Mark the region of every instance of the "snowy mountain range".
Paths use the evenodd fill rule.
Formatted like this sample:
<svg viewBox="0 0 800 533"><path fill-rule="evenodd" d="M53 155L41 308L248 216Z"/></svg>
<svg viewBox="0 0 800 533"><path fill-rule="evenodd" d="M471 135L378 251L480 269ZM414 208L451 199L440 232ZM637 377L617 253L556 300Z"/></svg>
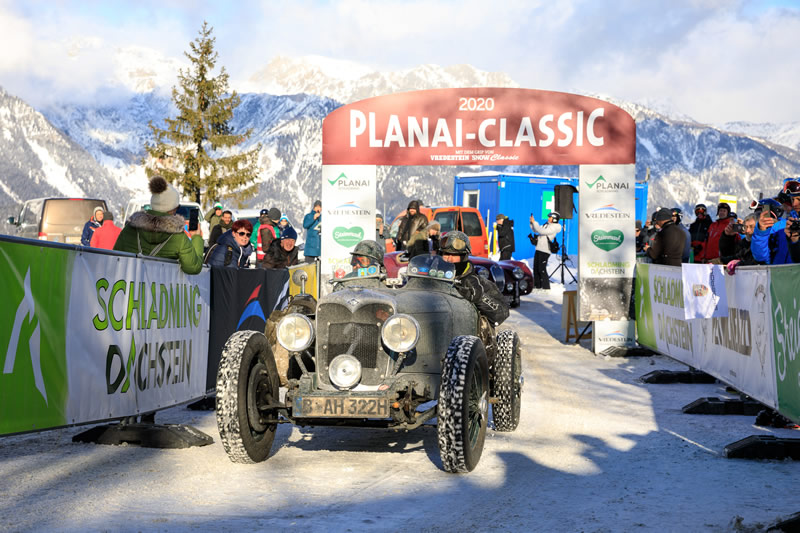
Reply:
<svg viewBox="0 0 800 533"><path fill-rule="evenodd" d="M263 170L258 196L244 200L242 207L281 207L296 225L320 193L322 119L332 110L345 103L381 94L432 88L481 86L518 87L506 74L483 72L465 64L443 68L432 64L397 72L376 72L357 64L314 57L297 59L277 57L241 85L247 89L233 119L234 132L252 128L253 134L244 149L261 142L260 164ZM114 209L121 209L130 197L147 193L142 165L143 145L150 137L148 122L158 123L175 113L164 91L152 91L157 76L136 66L136 73L116 73L136 80L137 94L120 104L50 104L39 113L16 97L0 91L0 148L0 205L10 206L32 197L54 194L85 194L109 198ZM649 210L659 206L679 206L688 210L696 203L717 204L719 194L735 194L743 204L760 194L773 195L784 177L800 175L800 124L774 125L732 123L719 127L700 124L674 111L655 111L652 106L620 101L601 95L591 95L613 102L632 114L637 124L637 179L650 175ZM474 171L476 167L379 167L377 206L393 216L411 199L419 198L432 205L452 202L452 177L459 172ZM578 167L484 167L477 169L577 176Z"/></svg>

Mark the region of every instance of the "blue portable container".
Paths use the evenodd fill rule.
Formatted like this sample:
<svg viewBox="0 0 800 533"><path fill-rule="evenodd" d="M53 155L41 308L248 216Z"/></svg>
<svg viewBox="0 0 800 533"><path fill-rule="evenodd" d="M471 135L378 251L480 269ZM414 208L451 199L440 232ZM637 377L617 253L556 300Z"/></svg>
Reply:
<svg viewBox="0 0 800 533"><path fill-rule="evenodd" d="M509 173L482 172L460 174L455 177L453 205L475 207L479 209L491 234L496 215L502 213L514 221L515 247L514 259L524 259L533 257L534 249L526 235L531 232L528 222L531 213L539 223L545 222L548 212L555 210L554 189L556 185L571 185L578 188L580 178ZM572 219L563 219L564 235L558 237L559 243L566 242L567 254L576 255L578 250L578 229L577 212L579 194L573 196L575 210ZM635 186L636 218L644 222L647 218L647 195L648 183L638 181Z"/></svg>

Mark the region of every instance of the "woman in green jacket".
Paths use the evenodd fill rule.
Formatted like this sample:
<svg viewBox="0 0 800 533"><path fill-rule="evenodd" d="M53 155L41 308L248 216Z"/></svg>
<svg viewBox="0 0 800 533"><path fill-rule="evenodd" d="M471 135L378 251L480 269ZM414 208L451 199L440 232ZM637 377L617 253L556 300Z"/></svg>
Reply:
<svg viewBox="0 0 800 533"><path fill-rule="evenodd" d="M150 181L149 186L151 193L150 209L134 213L122 230L114 246L115 250L162 258L177 259L183 272L190 274L197 274L202 270L203 258L203 241L199 230L189 232L184 229L185 222L182 216L176 214L180 199L178 192L160 176L154 176Z"/></svg>

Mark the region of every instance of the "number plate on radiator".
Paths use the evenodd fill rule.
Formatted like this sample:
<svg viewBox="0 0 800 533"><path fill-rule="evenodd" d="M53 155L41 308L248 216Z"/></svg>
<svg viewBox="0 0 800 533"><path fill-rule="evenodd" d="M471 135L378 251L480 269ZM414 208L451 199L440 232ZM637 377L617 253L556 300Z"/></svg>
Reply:
<svg viewBox="0 0 800 533"><path fill-rule="evenodd" d="M319 396L297 397L294 402L293 417L323 417L346 418L387 418L389 414L389 401L387 397Z"/></svg>

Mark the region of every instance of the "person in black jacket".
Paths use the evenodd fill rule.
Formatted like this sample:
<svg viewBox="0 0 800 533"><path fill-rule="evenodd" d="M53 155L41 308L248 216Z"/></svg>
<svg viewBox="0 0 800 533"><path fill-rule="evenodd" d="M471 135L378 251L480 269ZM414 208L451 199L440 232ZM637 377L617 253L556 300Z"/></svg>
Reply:
<svg viewBox="0 0 800 533"><path fill-rule="evenodd" d="M652 245L645 245L645 250L652 259L654 264L659 264L675 266L681 266L681 259L683 254L685 242L685 234L675 224L672 220L672 210L665 208L661 208L653 216L653 222L658 230Z"/></svg>
<svg viewBox="0 0 800 533"><path fill-rule="evenodd" d="M732 218L730 224L723 230L723 234L720 237L719 246L721 263L726 264L733 260L738 260L738 265L742 266L760 264L753 257L751 248L752 236L754 232L756 223L756 215L750 214L744 220L744 238L740 237L738 233L733 229L733 225L737 221Z"/></svg>
<svg viewBox="0 0 800 533"><path fill-rule="evenodd" d="M689 231L691 241L691 245L694 251L694 262L697 263L703 262L704 254L704 246L708 238L709 228L713 221L707 213L707 207L703 204L697 204L694 211L696 217L695 221L690 224Z"/></svg>
<svg viewBox="0 0 800 533"><path fill-rule="evenodd" d="M513 220L502 214L498 214L496 218L496 225L498 248L500 252L500 260L510 260L515 249L515 245L513 225Z"/></svg>
<svg viewBox="0 0 800 533"><path fill-rule="evenodd" d="M279 269L286 268L298 264L298 250L295 245L297 237L296 231L291 226L287 226L282 232L279 238L272 241L269 246L262 261L264 268Z"/></svg>
<svg viewBox="0 0 800 533"><path fill-rule="evenodd" d="M216 244L221 235L232 228L233 223L232 218L232 212L228 210L223 211L219 222L212 229L208 241L209 247Z"/></svg>
<svg viewBox="0 0 800 533"><path fill-rule="evenodd" d="M409 202L405 215L402 218L398 228L398 232L396 238L396 250L406 250L409 241L414 234L428 225L428 220L426 216L420 212L420 202L416 200Z"/></svg>

